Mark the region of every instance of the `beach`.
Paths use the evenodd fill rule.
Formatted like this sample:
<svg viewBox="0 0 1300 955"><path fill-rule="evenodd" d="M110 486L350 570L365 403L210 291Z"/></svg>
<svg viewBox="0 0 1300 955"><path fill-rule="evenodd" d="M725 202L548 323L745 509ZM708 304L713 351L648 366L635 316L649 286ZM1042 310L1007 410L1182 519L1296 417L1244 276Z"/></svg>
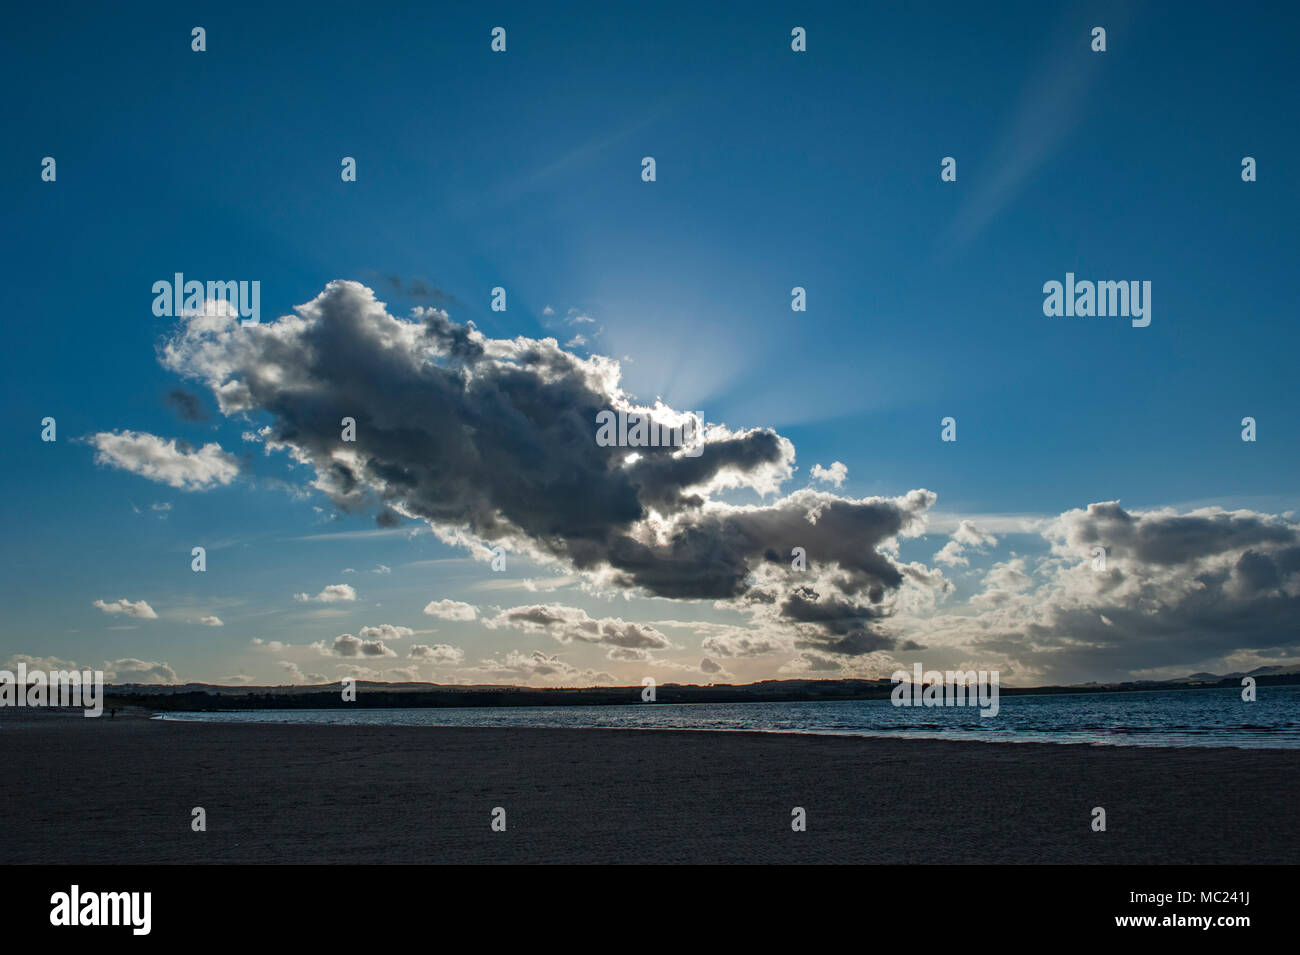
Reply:
<svg viewBox="0 0 1300 955"><path fill-rule="evenodd" d="M1294 863L1300 860L1300 751L983 743L736 732L220 724L157 721L130 712L97 719L7 711L0 720L0 863L964 863L1151 864ZM806 810L807 831L791 831L792 808ZM1093 808L1105 808L1107 831L1092 831ZM190 828L195 806L206 811L206 832ZM505 832L491 828L495 808L505 809Z"/></svg>

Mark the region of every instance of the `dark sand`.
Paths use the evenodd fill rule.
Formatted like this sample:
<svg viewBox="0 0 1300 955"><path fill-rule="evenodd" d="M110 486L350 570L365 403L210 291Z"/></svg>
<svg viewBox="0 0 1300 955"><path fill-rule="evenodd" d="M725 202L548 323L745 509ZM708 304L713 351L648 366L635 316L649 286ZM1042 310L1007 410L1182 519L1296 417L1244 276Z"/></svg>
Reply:
<svg viewBox="0 0 1300 955"><path fill-rule="evenodd" d="M0 718L0 863L431 863L435 862L766 863L1300 863L1300 751L1128 748L847 738L766 734L607 730L231 725L150 721L119 714L115 720L74 717ZM1108 832L1095 834L1089 826L1094 805L1107 809ZM207 809L207 833L191 832L191 808ZM791 832L793 806L807 808L808 831ZM506 807L508 831L490 831L490 812Z"/></svg>

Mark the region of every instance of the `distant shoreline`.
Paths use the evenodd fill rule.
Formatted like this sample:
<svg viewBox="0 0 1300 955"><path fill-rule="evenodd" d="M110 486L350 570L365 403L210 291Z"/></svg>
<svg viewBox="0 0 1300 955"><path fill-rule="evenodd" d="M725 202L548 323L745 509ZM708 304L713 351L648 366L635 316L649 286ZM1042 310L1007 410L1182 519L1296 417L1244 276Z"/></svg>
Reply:
<svg viewBox="0 0 1300 955"><path fill-rule="evenodd" d="M132 685L106 687L105 706L142 706L159 712L264 709L398 708L627 705L640 702L643 687L544 687L448 685L423 683L397 684L357 681L358 700L343 701L337 684L299 687L250 687L192 684L177 686ZM895 685L890 680L790 680L738 685L723 684L704 686L667 683L656 687L656 703L775 703L889 699ZM1241 688L1241 676L1196 682L1174 681L1032 687L1000 687L1001 696L1079 695ZM1258 687L1300 685L1300 673L1254 676Z"/></svg>
<svg viewBox="0 0 1300 955"><path fill-rule="evenodd" d="M1033 738L1027 734L1017 737L992 738L973 735L925 735L923 731L908 730L896 732L822 729L786 729L743 727L696 727L632 725L624 726L605 726L583 725L563 726L539 724L503 726L397 723L378 723L320 720L256 720L186 719L185 713L210 713L216 716L248 712L288 713L297 711L285 710L250 711L232 710L212 711L169 711L150 713L148 718L156 721L195 724L320 727L389 727L427 731L451 729L498 729L515 731L552 730L569 730L579 732L629 732L776 735L786 737L855 739L929 743L933 742L986 745L1092 747L1124 749L1213 750L1230 750L1298 755L1298 748L1275 745L1248 745L1217 740L1196 744L1172 742L1163 737L1147 743L1139 737L1130 737L1131 741ZM336 712L332 710L299 712Z"/></svg>

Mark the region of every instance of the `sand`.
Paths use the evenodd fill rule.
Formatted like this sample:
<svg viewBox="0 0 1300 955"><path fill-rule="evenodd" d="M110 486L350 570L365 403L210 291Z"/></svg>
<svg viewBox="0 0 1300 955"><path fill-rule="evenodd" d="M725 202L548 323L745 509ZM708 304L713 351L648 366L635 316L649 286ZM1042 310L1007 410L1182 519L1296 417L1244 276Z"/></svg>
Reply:
<svg viewBox="0 0 1300 955"><path fill-rule="evenodd" d="M1294 863L1300 861L1300 751L1128 748L672 731L245 725L162 722L119 713L116 718L0 718L0 863L27 863ZM206 809L207 832L191 831L192 807ZM1107 832L1090 829L1094 806L1107 810ZM791 809L807 811L807 832L791 831ZM506 808L506 832L490 829L493 807Z"/></svg>

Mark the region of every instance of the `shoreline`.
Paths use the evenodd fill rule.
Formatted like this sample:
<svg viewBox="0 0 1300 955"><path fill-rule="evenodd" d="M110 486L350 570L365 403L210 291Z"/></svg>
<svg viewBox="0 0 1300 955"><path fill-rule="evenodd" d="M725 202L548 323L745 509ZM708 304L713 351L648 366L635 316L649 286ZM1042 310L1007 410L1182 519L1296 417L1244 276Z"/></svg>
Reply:
<svg viewBox="0 0 1300 955"><path fill-rule="evenodd" d="M887 739L838 735L695 730L574 732L561 728L236 724L127 718L115 720L37 719L0 736L0 762L16 769L0 777L0 862L11 863L540 863L818 863L1218 864L1300 862L1300 820L1292 796L1300 785L1300 752L1199 747L1127 747L1028 742L969 745L973 740ZM496 807L507 809L507 831L494 833L489 824ZM1107 812L1107 832L1092 831L1092 810L1100 805ZM793 807L806 809L807 831L791 831ZM193 808L205 808L207 831L191 831Z"/></svg>
<svg viewBox="0 0 1300 955"><path fill-rule="evenodd" d="M809 721L789 729L771 720L721 720L702 723L679 719L645 720L645 704L628 704L616 708L628 713L631 719L600 719L611 707L475 707L476 711L491 713L489 719L456 720L453 713L464 712L464 707L285 707L201 709L152 709L151 719L168 722L204 722L229 725L273 725L410 726L414 728L552 729L623 729L647 732L716 733L754 733L816 737L836 737L925 741L1002 743L1135 748L1222 748L1226 750L1300 752L1300 737L1293 733L1275 733L1273 726L1244 725L1237 729L1204 728L1198 733L1185 726L1141 733L1141 725L1082 729L1060 728L1038 729L1031 725L1011 730L974 728L958 729L940 725L835 725L835 721ZM544 721L528 722L512 718L529 711L571 715L582 712L581 722L553 716ZM661 713L673 708L702 706L697 703L657 703L650 709ZM406 719L372 716L406 714ZM724 704L729 716L738 704Z"/></svg>
<svg viewBox="0 0 1300 955"><path fill-rule="evenodd" d="M1250 746L1153 743L1128 743L1026 739L989 739L873 734L850 731L663 727L649 726L612 727L608 726L463 726L443 724L367 723L278 720L243 720L231 721L199 719L181 719L170 713L157 713L147 718L157 722L235 726L274 726L368 728L387 727L421 730L483 729L526 732L536 730L571 732L605 732L751 735L805 738L829 738L910 742L930 742L998 746L1017 746L1077 747L1149 750L1259 752L1300 755L1300 748L1269 746Z"/></svg>
<svg viewBox="0 0 1300 955"><path fill-rule="evenodd" d="M145 720L157 723L253 727L324 727L377 729L386 728L417 730L590 731L700 734L745 734L816 739L825 738L927 743L976 744L1007 746L1083 747L1095 749L1253 752L1300 755L1300 747L1222 744L1135 743L1085 740L999 739L903 735L910 731L887 734L829 730L651 726L594 726L474 725L333 721L182 718L182 714L247 714L251 712L300 713L333 712L329 709L288 709L208 711L155 711L140 707L119 708L117 718L106 714L92 719L113 722L116 718L126 721ZM0 708L0 729L14 725L47 725L49 721L63 719L86 719L79 708ZM358 708L373 712L391 712L391 707Z"/></svg>

